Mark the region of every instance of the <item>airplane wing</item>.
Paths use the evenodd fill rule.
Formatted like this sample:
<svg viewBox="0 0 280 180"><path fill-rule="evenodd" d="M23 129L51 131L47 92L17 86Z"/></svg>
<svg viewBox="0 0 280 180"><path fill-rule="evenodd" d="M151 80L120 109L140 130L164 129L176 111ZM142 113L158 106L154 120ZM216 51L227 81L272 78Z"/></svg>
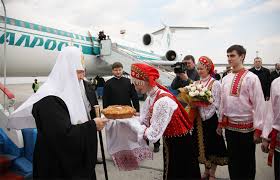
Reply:
<svg viewBox="0 0 280 180"><path fill-rule="evenodd" d="M169 27L172 33L173 33L178 30L207 30L210 28L208 27L193 27L177 26L171 26ZM157 35L162 34L164 32L165 28L162 28L158 30L150 34Z"/></svg>
<svg viewBox="0 0 280 180"><path fill-rule="evenodd" d="M183 30L207 30L210 28L208 27L191 27L177 26L171 26L169 27L172 33L176 32L174 31Z"/></svg>
<svg viewBox="0 0 280 180"><path fill-rule="evenodd" d="M165 28L162 28L158 30L150 34L157 35L163 33L163 32Z"/></svg>

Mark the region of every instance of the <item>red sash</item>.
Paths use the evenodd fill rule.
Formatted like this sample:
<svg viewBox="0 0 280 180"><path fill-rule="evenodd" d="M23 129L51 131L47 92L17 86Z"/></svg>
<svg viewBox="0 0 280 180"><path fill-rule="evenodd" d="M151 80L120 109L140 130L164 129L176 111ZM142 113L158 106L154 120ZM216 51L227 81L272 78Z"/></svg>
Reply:
<svg viewBox="0 0 280 180"><path fill-rule="evenodd" d="M274 151L277 145L277 135L279 132L275 129L273 128L272 132L270 134L271 139L269 152L268 159L268 165L271 166L272 166L272 161L274 153Z"/></svg>

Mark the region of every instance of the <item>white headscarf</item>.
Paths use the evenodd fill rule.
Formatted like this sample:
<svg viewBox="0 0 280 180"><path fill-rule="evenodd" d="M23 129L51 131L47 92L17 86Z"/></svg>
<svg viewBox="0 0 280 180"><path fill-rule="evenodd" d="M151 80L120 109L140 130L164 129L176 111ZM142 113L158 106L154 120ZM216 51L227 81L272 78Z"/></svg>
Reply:
<svg viewBox="0 0 280 180"><path fill-rule="evenodd" d="M76 70L84 70L81 60L82 55L79 49L72 46L68 46L63 49L58 56L55 64L45 83L40 87L38 91L34 94L19 107L14 113L9 116L9 120L7 126L7 128L21 129L26 128L36 128L35 120L32 114L33 103L34 104L43 98L50 95L56 96L62 99L66 105L70 114L71 124L76 125L88 121L88 117L87 114L82 97L81 91L78 80Z"/></svg>

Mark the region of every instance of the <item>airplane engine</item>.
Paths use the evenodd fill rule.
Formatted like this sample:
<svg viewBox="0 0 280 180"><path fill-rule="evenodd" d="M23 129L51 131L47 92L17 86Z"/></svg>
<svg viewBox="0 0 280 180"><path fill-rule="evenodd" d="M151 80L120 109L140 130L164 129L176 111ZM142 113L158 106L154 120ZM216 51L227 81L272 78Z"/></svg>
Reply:
<svg viewBox="0 0 280 180"><path fill-rule="evenodd" d="M150 34L145 34L142 39L144 45L148 46L153 44L153 36Z"/></svg>
<svg viewBox="0 0 280 180"><path fill-rule="evenodd" d="M168 50L165 55L165 58L169 61L174 61L177 57L177 55L175 51L173 50Z"/></svg>

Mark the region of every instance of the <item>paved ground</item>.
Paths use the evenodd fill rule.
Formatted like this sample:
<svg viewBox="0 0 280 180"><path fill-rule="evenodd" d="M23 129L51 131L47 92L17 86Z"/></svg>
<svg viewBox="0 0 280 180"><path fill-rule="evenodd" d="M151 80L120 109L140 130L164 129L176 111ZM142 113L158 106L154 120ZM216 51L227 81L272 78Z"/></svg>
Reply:
<svg viewBox="0 0 280 180"><path fill-rule="evenodd" d="M162 179L162 170L163 166L162 153L162 145L160 148L160 152L154 154L154 160L144 162L139 170L127 172L120 171L114 166L112 161L108 154L106 153L107 165L110 180L158 180ZM259 144L256 149L257 168L256 171L256 180L273 180L274 178L273 172L273 168L271 168L266 165L267 155L261 152ZM23 101L27 99L33 92L31 88L31 84L20 84L16 85L10 85L6 86L10 89L10 91L14 93L17 101L16 106L20 105ZM222 167L218 167L216 175L218 179L229 179L228 171L226 166ZM102 165L97 165L96 168L97 180L104 180L104 173ZM106 140L104 132L103 133L103 137L105 149L106 152L106 143L105 140ZM3 102L3 97L1 93L0 102ZM101 158L100 151L99 149L99 158ZM201 170L203 173L203 166L201 166ZM151 144L150 146L152 149L153 147Z"/></svg>

